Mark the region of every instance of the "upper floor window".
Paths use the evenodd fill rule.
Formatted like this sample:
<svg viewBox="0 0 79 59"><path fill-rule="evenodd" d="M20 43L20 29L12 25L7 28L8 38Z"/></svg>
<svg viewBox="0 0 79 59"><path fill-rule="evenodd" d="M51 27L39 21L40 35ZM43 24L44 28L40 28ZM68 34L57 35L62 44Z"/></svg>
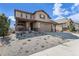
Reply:
<svg viewBox="0 0 79 59"><path fill-rule="evenodd" d="M32 19L32 15L30 15L30 19Z"/></svg>
<svg viewBox="0 0 79 59"><path fill-rule="evenodd" d="M40 13L40 18L45 19L45 15L41 14Z"/></svg>
<svg viewBox="0 0 79 59"><path fill-rule="evenodd" d="M27 15L26 13L26 17L27 19Z"/></svg>
<svg viewBox="0 0 79 59"><path fill-rule="evenodd" d="M23 17L23 14L21 12L21 17Z"/></svg>

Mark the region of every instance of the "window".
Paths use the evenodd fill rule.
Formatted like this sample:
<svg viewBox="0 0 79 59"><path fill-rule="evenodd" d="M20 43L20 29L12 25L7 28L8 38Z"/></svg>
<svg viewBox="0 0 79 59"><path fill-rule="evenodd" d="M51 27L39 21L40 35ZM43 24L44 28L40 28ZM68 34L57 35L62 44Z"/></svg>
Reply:
<svg viewBox="0 0 79 59"><path fill-rule="evenodd" d="M32 15L30 15L31 20L32 19Z"/></svg>
<svg viewBox="0 0 79 59"><path fill-rule="evenodd" d="M21 12L16 11L15 17L16 16L17 17L21 17Z"/></svg>
<svg viewBox="0 0 79 59"><path fill-rule="evenodd" d="M21 12L21 17L23 17L22 13Z"/></svg>
<svg viewBox="0 0 79 59"><path fill-rule="evenodd" d="M63 27L67 26L65 25L67 24L62 24Z"/></svg>
<svg viewBox="0 0 79 59"><path fill-rule="evenodd" d="M27 19L27 15L26 13L26 17Z"/></svg>
<svg viewBox="0 0 79 59"><path fill-rule="evenodd" d="M63 30L67 30L68 27L67 24L63 24L62 26Z"/></svg>
<svg viewBox="0 0 79 59"><path fill-rule="evenodd" d="M41 14L40 13L40 18L45 19L45 15Z"/></svg>

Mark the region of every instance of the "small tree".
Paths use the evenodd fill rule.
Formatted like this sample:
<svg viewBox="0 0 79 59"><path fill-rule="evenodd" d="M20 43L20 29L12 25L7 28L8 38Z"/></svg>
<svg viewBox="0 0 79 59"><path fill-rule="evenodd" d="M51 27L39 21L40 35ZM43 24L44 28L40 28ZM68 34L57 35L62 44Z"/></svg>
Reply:
<svg viewBox="0 0 79 59"><path fill-rule="evenodd" d="M70 21L69 24L68 28L70 32L76 31L75 30L75 28L72 21ZM71 20L71 19L70 18L70 20Z"/></svg>
<svg viewBox="0 0 79 59"><path fill-rule="evenodd" d="M10 19L7 19L9 18L4 15L6 14L1 14L0 17L0 36L3 36L4 39L4 35L5 37L8 33L10 25Z"/></svg>

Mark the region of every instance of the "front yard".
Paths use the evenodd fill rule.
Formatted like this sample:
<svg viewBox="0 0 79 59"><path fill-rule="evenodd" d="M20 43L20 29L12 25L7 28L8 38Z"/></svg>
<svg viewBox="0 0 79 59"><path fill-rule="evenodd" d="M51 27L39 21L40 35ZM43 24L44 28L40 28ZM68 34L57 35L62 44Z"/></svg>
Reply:
<svg viewBox="0 0 79 59"><path fill-rule="evenodd" d="M23 34L22 36L16 37L16 35L14 34L12 34L8 37L12 38L8 41L11 42L6 45L0 47L0 55L4 55L2 56L6 55L10 56L8 55L14 56L23 55L21 56L30 55L38 52L49 48L54 47L60 44L71 41L75 39L75 40L78 39L79 39L79 37L70 33L66 33L58 32L57 33L51 32L47 32L43 33L33 32L34 33Z"/></svg>

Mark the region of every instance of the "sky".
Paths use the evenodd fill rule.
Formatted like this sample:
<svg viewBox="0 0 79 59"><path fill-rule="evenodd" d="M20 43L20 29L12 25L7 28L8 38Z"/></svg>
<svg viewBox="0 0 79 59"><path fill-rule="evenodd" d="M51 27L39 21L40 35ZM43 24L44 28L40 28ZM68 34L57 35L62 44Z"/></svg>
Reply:
<svg viewBox="0 0 79 59"><path fill-rule="evenodd" d="M45 11L47 14L48 12L48 15L53 19L51 20L55 20L55 21L59 19L66 18L70 18L74 20L76 22L78 22L79 21L78 17L79 19L79 3L0 3L0 13L4 13L5 15L11 19L11 27L14 27L15 20L14 17L14 9L23 10L23 11L32 12L32 13L37 10L41 10L41 9Z"/></svg>

